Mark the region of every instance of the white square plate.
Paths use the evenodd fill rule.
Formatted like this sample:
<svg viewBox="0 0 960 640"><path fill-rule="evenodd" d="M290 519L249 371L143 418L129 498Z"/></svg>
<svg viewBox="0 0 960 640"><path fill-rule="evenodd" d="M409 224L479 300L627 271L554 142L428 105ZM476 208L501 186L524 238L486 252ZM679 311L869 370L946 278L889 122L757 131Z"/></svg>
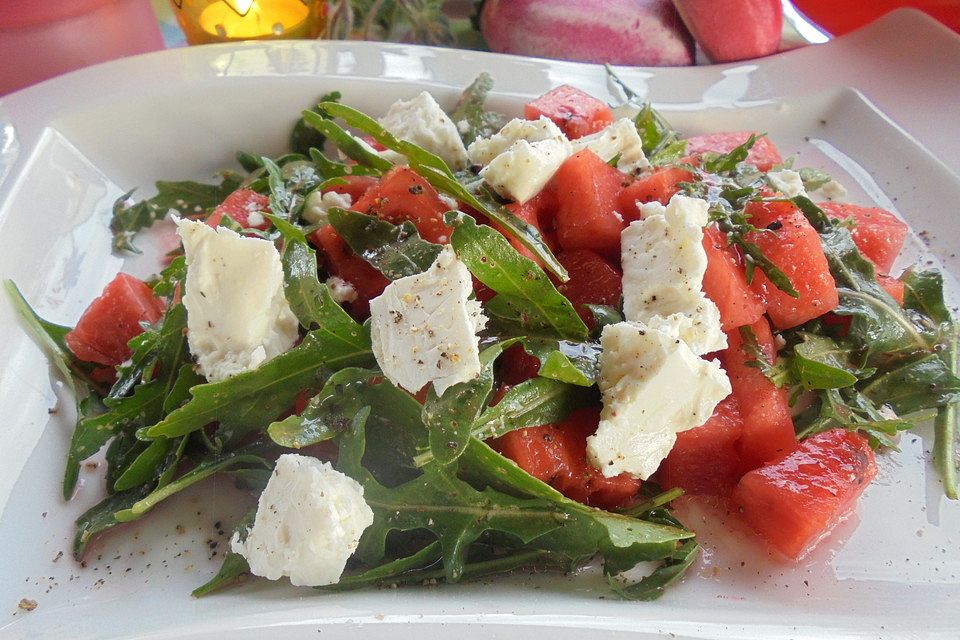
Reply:
<svg viewBox="0 0 960 640"><path fill-rule="evenodd" d="M69 557L72 520L103 494L99 470L84 470L78 496L67 504L58 496L61 467L73 420L70 400L5 303L0 305L0 416L0 636L7 638L329 637L416 638L455 633L464 638L526 637L544 639L637 636L765 638L957 637L960 623L960 505L947 502L929 463L930 433L904 437L900 454L884 455L878 480L868 489L857 514L798 566L776 564L723 528L703 536L712 549L686 580L655 603L621 602L610 596L595 571L572 577L523 575L463 585L323 594L258 581L199 601L187 594L216 570L225 543L216 526L229 527L244 505L227 483L204 484L94 544L84 568ZM376 114L393 100L426 89L447 103L482 69L496 78L495 107L516 114L523 101L564 82L612 100L604 72L596 66L408 46L361 43L277 42L202 47L159 53L86 69L0 100L0 277L13 279L45 318L69 324L121 267L143 276L157 268L149 258L126 262L110 253L107 224L113 199L137 185L145 195L155 179L203 178L226 166L237 149L277 154L298 111L327 90L342 90L345 102ZM622 76L687 134L728 129L761 129L803 165L823 167L849 187L851 202L877 204L901 214L924 238L911 235L902 262L931 261L958 275L956 210L960 197L960 132L955 120L960 91L960 38L916 13L898 12L858 33L833 42L740 65L675 69L624 70ZM24 596L40 603L30 614L16 609ZM952 275L947 285L954 300L959 289Z"/></svg>

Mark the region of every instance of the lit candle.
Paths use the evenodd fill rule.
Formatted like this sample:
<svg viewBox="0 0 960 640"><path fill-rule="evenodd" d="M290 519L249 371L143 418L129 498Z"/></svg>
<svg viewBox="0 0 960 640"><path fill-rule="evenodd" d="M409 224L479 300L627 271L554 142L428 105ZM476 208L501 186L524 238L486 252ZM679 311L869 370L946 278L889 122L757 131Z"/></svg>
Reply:
<svg viewBox="0 0 960 640"><path fill-rule="evenodd" d="M302 38L316 37L322 13L317 7L326 3L321 0L173 0L178 20L190 44L197 44L251 39Z"/></svg>

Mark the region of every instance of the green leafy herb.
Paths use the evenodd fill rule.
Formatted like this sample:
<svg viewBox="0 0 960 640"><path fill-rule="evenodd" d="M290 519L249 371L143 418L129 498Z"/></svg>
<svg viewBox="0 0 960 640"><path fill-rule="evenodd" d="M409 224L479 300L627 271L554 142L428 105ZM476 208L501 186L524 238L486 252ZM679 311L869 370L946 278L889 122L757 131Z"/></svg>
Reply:
<svg viewBox="0 0 960 640"><path fill-rule="evenodd" d="M114 493L82 514L76 521L76 531L72 545L73 555L76 560L81 560L91 540L97 535L121 523L114 517L116 512L129 508L149 492L149 487L140 487L132 490Z"/></svg>
<svg viewBox="0 0 960 640"><path fill-rule="evenodd" d="M454 462L464 451L472 433L472 427L483 409L488 403L493 390L494 362L504 349L516 343L518 339L512 339L489 346L480 354L481 372L475 379L459 383L447 389L442 396L438 396L435 389L431 388L423 407L422 418L429 434L429 445L433 459L444 465Z"/></svg>
<svg viewBox="0 0 960 640"><path fill-rule="evenodd" d="M309 154L311 148L323 148L326 138L322 133L312 126L301 116L297 121L292 129L289 140L289 147L292 152L306 155ZM342 96L338 90L322 95L316 102L336 102L340 100Z"/></svg>
<svg viewBox="0 0 960 640"><path fill-rule="evenodd" d="M807 167L803 167L798 170L805 190L808 192L813 192L819 189L832 179L830 175L819 169Z"/></svg>
<svg viewBox="0 0 960 640"><path fill-rule="evenodd" d="M169 497L217 473L240 466L260 467L270 469L271 465L263 456L271 450L262 443L254 443L232 452L212 457L202 461L195 467L164 486L156 489L138 500L127 508L116 511L114 517L119 522L125 522L137 519Z"/></svg>
<svg viewBox="0 0 960 640"><path fill-rule="evenodd" d="M443 246L423 240L412 222L406 221L397 226L377 217L332 207L329 212L329 222L355 253L369 263L389 279L394 280L426 271L441 252Z"/></svg>
<svg viewBox="0 0 960 640"><path fill-rule="evenodd" d="M485 110L485 104L487 97L493 86L493 78L487 72L481 72L473 82L465 89L450 116L451 120L456 123L462 137L464 145L468 145L477 139L489 137L499 131L507 121L506 116L500 113Z"/></svg>
<svg viewBox="0 0 960 640"><path fill-rule="evenodd" d="M458 221L450 240L458 257L464 262L475 277L499 294L486 304L485 309L489 314L517 324L525 331L547 331L560 338L582 339L587 336L588 330L570 302L560 293L536 263L518 253L500 233L490 227L478 225L471 217L463 216Z"/></svg>
<svg viewBox="0 0 960 640"><path fill-rule="evenodd" d="M140 252L133 244L133 239L138 232L153 225L156 221L165 217L170 210L185 216L197 216L221 203L226 197L240 186L240 181L234 174L225 174L219 185L204 184L191 181L172 182L160 181L156 183L157 195L130 205L131 191L118 198L114 204L110 227L113 234L113 247L114 251Z"/></svg>
<svg viewBox="0 0 960 640"><path fill-rule="evenodd" d="M459 182L442 159L420 147L409 142L400 140L384 129L372 118L354 109L335 103L320 103L320 109L331 116L341 118L349 125L370 135L386 148L404 155L412 168L438 190L451 196L473 208L481 214L494 221L529 249L545 264L547 268L562 280L568 279L566 271L549 249L537 228L513 214L504 207L488 198L479 197Z"/></svg>
<svg viewBox="0 0 960 640"><path fill-rule="evenodd" d="M739 164L745 161L748 157L751 149L759 138L766 134L751 134L745 142L725 154L707 153L703 154L701 161L704 170L709 173L716 174L726 174L735 172Z"/></svg>
<svg viewBox="0 0 960 640"><path fill-rule="evenodd" d="M304 389L315 388L321 384L329 370L368 364L372 359L369 338L364 329L337 307L318 328L310 332L297 347L266 362L257 368L217 382L198 385L191 389L192 398L183 406L143 432L146 438L174 437L193 432L213 422L220 422L218 433L228 442L236 442L246 434L261 428L292 405L298 393Z"/></svg>

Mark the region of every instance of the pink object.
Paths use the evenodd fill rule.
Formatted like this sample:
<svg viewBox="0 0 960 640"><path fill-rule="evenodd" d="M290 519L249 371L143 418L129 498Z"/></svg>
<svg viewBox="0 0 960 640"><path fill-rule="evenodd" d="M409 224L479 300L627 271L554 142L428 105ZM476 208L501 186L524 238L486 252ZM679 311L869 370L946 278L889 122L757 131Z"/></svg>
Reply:
<svg viewBox="0 0 960 640"><path fill-rule="evenodd" d="M150 0L0 0L0 95L16 90L75 69L112 59L165 48Z"/></svg>
<svg viewBox="0 0 960 640"><path fill-rule="evenodd" d="M673 0L675 5L687 27L710 60L715 63L729 62L754 58L772 54L778 50L781 40L783 20L781 0Z"/></svg>
<svg viewBox="0 0 960 640"><path fill-rule="evenodd" d="M670 0L486 0L480 19L481 30L491 49L498 52L586 62L649 66L678 66L694 64L694 42L682 23Z"/></svg>

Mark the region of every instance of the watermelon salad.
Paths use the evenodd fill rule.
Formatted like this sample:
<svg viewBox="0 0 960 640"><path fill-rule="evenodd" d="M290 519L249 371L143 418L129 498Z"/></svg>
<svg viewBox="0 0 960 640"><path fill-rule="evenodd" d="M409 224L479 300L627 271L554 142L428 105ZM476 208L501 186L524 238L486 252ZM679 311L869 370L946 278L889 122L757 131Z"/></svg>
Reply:
<svg viewBox="0 0 960 640"><path fill-rule="evenodd" d="M711 501L754 532L744 543L767 548L773 561L799 560L854 508L903 431L935 421L934 461L948 496L956 499L957 326L944 301L942 273L916 266L894 269L909 228L890 211L846 202L844 188L821 170L796 167L763 132L738 131L686 137L611 75L627 102L616 109L574 87L560 86L528 104L517 119L486 109L491 77L483 73L446 112L428 92L396 102L377 118L348 107L335 92L296 121L287 154L272 158L238 152L239 171L223 171L217 184L157 182L157 195L140 202L122 196L111 217L115 252L136 252L136 234L166 217L175 222L180 242L147 282L120 272L70 328L37 317L11 282L6 287L25 324L75 390L79 417L66 462L63 495L73 496L81 462L105 450L107 496L77 520L73 553L80 560L99 534L145 516L184 489L219 473L249 495L249 512L236 525L222 569L194 594L205 595L250 575L324 589L462 580L519 569L570 571L598 558L612 590L627 599L653 599L684 574L699 556L697 537L670 510L680 497ZM623 573L654 561L646 578L627 580Z"/></svg>

